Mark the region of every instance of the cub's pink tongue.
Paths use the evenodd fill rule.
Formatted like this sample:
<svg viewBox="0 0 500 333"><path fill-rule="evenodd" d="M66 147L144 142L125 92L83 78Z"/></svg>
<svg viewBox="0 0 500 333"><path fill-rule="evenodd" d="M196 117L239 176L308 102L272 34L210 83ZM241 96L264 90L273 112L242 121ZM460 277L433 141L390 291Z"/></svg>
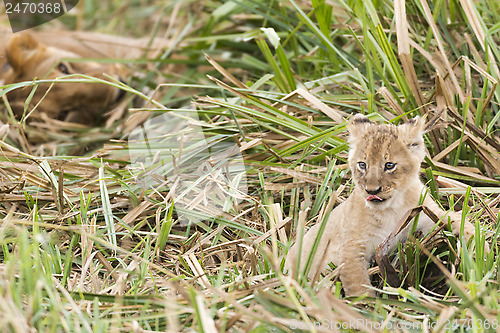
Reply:
<svg viewBox="0 0 500 333"><path fill-rule="evenodd" d="M383 199L375 195L372 195L368 196L366 200L368 201L372 201L374 200L379 201L383 201Z"/></svg>

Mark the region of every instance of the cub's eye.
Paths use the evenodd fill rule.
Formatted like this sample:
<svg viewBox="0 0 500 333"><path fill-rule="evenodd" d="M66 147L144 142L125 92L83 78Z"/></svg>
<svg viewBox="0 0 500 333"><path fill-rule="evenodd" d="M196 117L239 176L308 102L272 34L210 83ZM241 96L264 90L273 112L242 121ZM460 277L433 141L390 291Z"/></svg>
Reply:
<svg viewBox="0 0 500 333"><path fill-rule="evenodd" d="M358 165L359 169L364 170L366 169L366 163L364 162L358 162Z"/></svg>
<svg viewBox="0 0 500 333"><path fill-rule="evenodd" d="M391 170L395 168L396 164L391 162L387 162L385 165L385 170Z"/></svg>
<svg viewBox="0 0 500 333"><path fill-rule="evenodd" d="M69 70L68 70L67 66L62 63L60 63L59 65L58 63L57 69L63 74L70 74Z"/></svg>

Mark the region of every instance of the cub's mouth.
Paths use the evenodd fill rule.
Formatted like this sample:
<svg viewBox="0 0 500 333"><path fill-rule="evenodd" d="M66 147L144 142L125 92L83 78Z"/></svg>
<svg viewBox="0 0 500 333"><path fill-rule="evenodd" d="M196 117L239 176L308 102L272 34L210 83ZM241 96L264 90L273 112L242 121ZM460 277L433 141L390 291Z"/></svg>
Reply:
<svg viewBox="0 0 500 333"><path fill-rule="evenodd" d="M366 199L366 201L378 203L383 202L387 199L383 199L376 195L369 195Z"/></svg>

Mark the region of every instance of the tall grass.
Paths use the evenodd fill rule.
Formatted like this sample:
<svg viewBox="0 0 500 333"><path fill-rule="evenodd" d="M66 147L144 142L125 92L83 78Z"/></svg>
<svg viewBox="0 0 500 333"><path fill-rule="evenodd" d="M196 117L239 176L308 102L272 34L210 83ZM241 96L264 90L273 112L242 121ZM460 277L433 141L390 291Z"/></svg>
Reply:
<svg viewBox="0 0 500 333"><path fill-rule="evenodd" d="M86 27L96 23L100 31L132 35L165 36L175 42L171 58L143 59L130 64L138 74L123 90L147 103L132 109L132 114L97 128L85 129L48 122L43 128L36 124L21 124L5 134L1 142L0 240L2 255L0 294L0 324L3 331L89 331L191 331L211 332L240 331L392 331L396 328L411 331L497 331L499 295L497 253L500 161L498 133L500 91L498 86L500 51L498 4L491 0L467 1L281 1L256 0L185 2L101 2L81 1L79 14L64 18L67 27ZM314 283L282 274L283 262L290 245L309 226L322 221L330 209L348 196L353 186L348 168L345 120L352 113L362 113L377 121L397 123L417 114L436 120L424 138L429 154L422 166L422 175L436 199L446 208L461 208L476 225L476 238L467 245L443 228L432 238L404 243L388 261L401 284L390 286L379 277L377 265L370 270L379 293L378 299L344 299L335 271ZM202 128L205 138L235 143L245 162L248 193L238 201L224 202L224 212L180 210L168 187L142 188L129 167L127 136L149 116L174 112ZM196 215L197 224L183 225L180 216ZM155 172L162 169L153 163L144 167ZM24 138L43 137L42 145ZM165 70L175 65L181 74ZM137 12L141 19L130 17Z"/></svg>

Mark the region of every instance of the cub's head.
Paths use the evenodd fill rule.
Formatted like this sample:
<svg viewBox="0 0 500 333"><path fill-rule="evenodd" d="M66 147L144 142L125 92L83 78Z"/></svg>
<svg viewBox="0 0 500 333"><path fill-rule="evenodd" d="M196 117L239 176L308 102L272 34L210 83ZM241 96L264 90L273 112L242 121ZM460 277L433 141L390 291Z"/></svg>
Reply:
<svg viewBox="0 0 500 333"><path fill-rule="evenodd" d="M425 155L423 136L424 123L422 119L417 117L404 124L397 126L390 124L374 124L365 116L358 114L351 118L348 125L350 150L349 155L349 163L353 176L354 182L359 192L365 199L368 207L375 208L385 208L391 205L391 201L395 200L397 192L402 193L413 184L419 181L419 167Z"/></svg>
<svg viewBox="0 0 500 333"><path fill-rule="evenodd" d="M97 78L106 79L104 73L119 79L124 69L120 66L87 61L78 61L79 55L68 51L48 46L39 42L28 32L14 34L5 46L6 61L0 73L1 77L5 84L9 84L37 79L55 79L70 74L83 74ZM33 95L28 112L38 103L37 112L32 114L36 118L38 112L42 112L53 118L86 124L90 124L105 110L121 96L121 91L109 85L81 82L75 83L55 83L51 88L49 84L40 84ZM26 100L32 91L33 87L29 86L10 91L7 96L13 110L18 117L23 114ZM77 61L70 61L65 60L70 58Z"/></svg>

